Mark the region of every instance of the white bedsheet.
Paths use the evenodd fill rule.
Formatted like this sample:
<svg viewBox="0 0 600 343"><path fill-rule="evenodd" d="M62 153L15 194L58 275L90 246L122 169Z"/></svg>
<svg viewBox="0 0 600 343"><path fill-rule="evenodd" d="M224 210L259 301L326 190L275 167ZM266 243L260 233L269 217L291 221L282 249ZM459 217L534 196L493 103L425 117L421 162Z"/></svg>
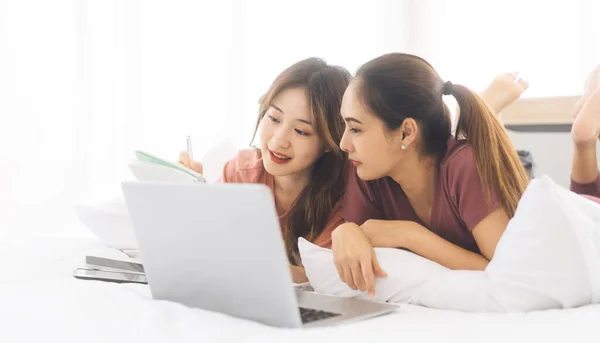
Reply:
<svg viewBox="0 0 600 343"><path fill-rule="evenodd" d="M396 313L365 321L332 327L302 330L278 329L247 321L163 301L155 301L150 298L147 287L143 285L125 285L72 279L73 269L82 264L85 254L103 247L78 223L70 208L55 205L40 209L22 210L9 218L0 216L0 342L73 342L77 341L100 342L318 342L370 342L376 340L411 342L518 342L528 340L567 340L571 342L597 342L600 338L600 305L567 310L556 310L523 314L465 313L430 309L407 305L401 306Z"/></svg>

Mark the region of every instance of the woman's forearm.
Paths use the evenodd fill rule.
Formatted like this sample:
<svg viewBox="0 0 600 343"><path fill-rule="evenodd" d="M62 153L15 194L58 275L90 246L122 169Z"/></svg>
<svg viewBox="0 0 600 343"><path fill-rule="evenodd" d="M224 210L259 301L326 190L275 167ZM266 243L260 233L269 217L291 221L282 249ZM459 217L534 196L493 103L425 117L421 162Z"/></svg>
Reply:
<svg viewBox="0 0 600 343"><path fill-rule="evenodd" d="M388 221L387 228L379 230L373 230L367 233L374 247L387 247L404 248L453 270L484 270L489 262L485 257L458 246L444 239L417 223L402 221Z"/></svg>

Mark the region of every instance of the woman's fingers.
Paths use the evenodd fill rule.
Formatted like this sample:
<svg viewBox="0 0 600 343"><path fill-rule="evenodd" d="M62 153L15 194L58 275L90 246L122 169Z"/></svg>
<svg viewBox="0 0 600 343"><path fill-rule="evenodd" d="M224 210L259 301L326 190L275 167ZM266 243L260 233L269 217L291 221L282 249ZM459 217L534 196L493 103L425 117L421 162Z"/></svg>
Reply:
<svg viewBox="0 0 600 343"><path fill-rule="evenodd" d="M343 267L344 273L344 278L345 282L351 289L356 290L357 288L354 282L352 271L348 265L344 265Z"/></svg>
<svg viewBox="0 0 600 343"><path fill-rule="evenodd" d="M365 291L366 289L366 285L365 280L363 275L363 271L361 265L365 262L355 262L350 269L351 269L354 283L357 289L361 291Z"/></svg>
<svg viewBox="0 0 600 343"><path fill-rule="evenodd" d="M195 161L191 160L190 156L188 152L180 152L179 157L179 163L186 167L191 169L201 174L203 173L203 167L202 163Z"/></svg>
<svg viewBox="0 0 600 343"><path fill-rule="evenodd" d="M190 167L190 164L191 160L188 152L180 152L179 157L179 163L182 164L187 167Z"/></svg>

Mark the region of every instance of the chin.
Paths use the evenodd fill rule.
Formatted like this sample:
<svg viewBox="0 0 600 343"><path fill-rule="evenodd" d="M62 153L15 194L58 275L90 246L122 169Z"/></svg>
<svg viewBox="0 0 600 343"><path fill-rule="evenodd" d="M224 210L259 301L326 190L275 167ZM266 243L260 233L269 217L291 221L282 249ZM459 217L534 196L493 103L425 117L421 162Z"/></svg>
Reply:
<svg viewBox="0 0 600 343"><path fill-rule="evenodd" d="M294 173L294 166L292 165L280 165L276 164L269 160L268 159L268 155L267 158L263 158L263 165L266 171L270 174L274 176L284 176L289 175Z"/></svg>
<svg viewBox="0 0 600 343"><path fill-rule="evenodd" d="M357 175L361 180L366 181L370 181L378 179L382 177L382 176L372 171L366 170L363 165L361 165L356 168L357 174Z"/></svg>

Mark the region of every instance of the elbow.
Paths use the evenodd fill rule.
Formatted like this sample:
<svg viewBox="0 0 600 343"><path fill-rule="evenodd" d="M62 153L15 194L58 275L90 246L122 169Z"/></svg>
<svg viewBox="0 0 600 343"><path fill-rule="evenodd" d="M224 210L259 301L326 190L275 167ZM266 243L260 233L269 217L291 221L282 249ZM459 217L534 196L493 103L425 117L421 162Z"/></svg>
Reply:
<svg viewBox="0 0 600 343"><path fill-rule="evenodd" d="M450 269L455 270L485 271L490 261L485 256L475 253L471 253L472 255L467 260L463 260L461 264L451 266Z"/></svg>
<svg viewBox="0 0 600 343"><path fill-rule="evenodd" d="M482 271L486 269L491 259L489 259L485 256L481 255L477 256L479 257L474 265L474 270Z"/></svg>

